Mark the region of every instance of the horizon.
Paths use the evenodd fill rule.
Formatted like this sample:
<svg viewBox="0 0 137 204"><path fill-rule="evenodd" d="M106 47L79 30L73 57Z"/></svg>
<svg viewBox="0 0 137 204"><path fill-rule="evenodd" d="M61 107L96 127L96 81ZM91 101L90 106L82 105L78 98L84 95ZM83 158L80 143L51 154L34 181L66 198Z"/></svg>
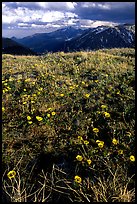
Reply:
<svg viewBox="0 0 137 204"><path fill-rule="evenodd" d="M60 29L65 28L70 26L76 28L85 29L92 28L100 26L114 26L118 24L135 24L135 2L55 2L39 2L2 2L2 36L9 38L14 37L21 38L33 35L37 33L49 33Z"/></svg>

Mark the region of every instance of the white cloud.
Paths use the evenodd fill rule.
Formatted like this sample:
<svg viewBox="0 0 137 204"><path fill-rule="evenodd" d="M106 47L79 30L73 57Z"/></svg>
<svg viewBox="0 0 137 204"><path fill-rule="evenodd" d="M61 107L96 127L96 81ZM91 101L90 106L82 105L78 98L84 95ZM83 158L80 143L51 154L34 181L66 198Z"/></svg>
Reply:
<svg viewBox="0 0 137 204"><path fill-rule="evenodd" d="M72 2L36 2L35 4L41 8L42 9L50 9L58 11L63 10L73 10L77 4L78 3Z"/></svg>
<svg viewBox="0 0 137 204"><path fill-rule="evenodd" d="M107 2L100 3L96 2L84 2L82 6L84 8L99 8L105 10L107 10L111 8L111 5Z"/></svg>
<svg viewBox="0 0 137 204"><path fill-rule="evenodd" d="M41 18L41 22L51 22L60 20L64 18L65 17L63 12L53 11L49 11L45 13L44 13Z"/></svg>
<svg viewBox="0 0 137 204"><path fill-rule="evenodd" d="M10 24L10 23L23 22L23 23L30 22L44 22L42 23L49 22L58 21L64 19L77 17L78 16L74 13L70 12L57 11L51 10L52 11L46 10L46 11L42 9L43 10L32 10L23 6L22 8L19 2L19 7L13 9L9 9L7 6L6 8L4 3L3 6L6 9L3 9L2 16L3 23ZM56 3L58 6L56 6L54 1L54 7L58 7L59 5L63 5L62 4L68 8L74 8L75 3L74 5L72 2L58 2ZM47 8L51 6L51 3L53 7L53 2L37 2L39 5ZM16 3L18 3L17 1Z"/></svg>
<svg viewBox="0 0 137 204"><path fill-rule="evenodd" d="M92 7L96 7L96 4L92 2L83 2L83 5L82 3L81 7L86 8Z"/></svg>
<svg viewBox="0 0 137 204"><path fill-rule="evenodd" d="M70 18L78 17L79 16L74 13L70 12L66 12L65 15L65 17Z"/></svg>
<svg viewBox="0 0 137 204"><path fill-rule="evenodd" d="M77 20L77 22L81 28L92 28L104 25L105 26L113 26L118 24L116 23L105 21L98 21L83 19L79 19L81 20Z"/></svg>
<svg viewBox="0 0 137 204"><path fill-rule="evenodd" d="M104 10L109 10L110 9L110 5L106 3L107 4L104 4L98 3L98 7Z"/></svg>
<svg viewBox="0 0 137 204"><path fill-rule="evenodd" d="M66 2L66 3L68 7L68 8L73 10L77 4L78 3L72 2Z"/></svg>
<svg viewBox="0 0 137 204"><path fill-rule="evenodd" d="M25 23L18 23L17 25L22 27L27 26L29 26L29 24Z"/></svg>
<svg viewBox="0 0 137 204"><path fill-rule="evenodd" d="M116 23L115 23L108 21L110 22L106 21L94 21L91 25L91 27L95 27L104 25L105 26L114 26L118 24Z"/></svg>

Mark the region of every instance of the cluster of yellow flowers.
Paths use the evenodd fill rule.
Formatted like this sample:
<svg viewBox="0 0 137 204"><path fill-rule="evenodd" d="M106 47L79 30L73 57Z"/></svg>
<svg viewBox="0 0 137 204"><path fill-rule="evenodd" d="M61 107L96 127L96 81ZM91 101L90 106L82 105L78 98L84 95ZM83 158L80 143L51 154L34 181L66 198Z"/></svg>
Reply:
<svg viewBox="0 0 137 204"><path fill-rule="evenodd" d="M33 123L31 119L32 119L31 116L27 116L28 124L32 124Z"/></svg>
<svg viewBox="0 0 137 204"><path fill-rule="evenodd" d="M9 87L7 82L8 82L7 78L6 80L3 80L2 83L5 87L4 89L3 87L3 93L9 92L11 89L11 87Z"/></svg>
<svg viewBox="0 0 137 204"><path fill-rule="evenodd" d="M79 162L80 161L84 160L83 156L79 155L77 155L76 158ZM92 163L91 159L85 159L89 165Z"/></svg>
<svg viewBox="0 0 137 204"><path fill-rule="evenodd" d="M84 141L83 140L82 136L78 136L78 138L80 141Z"/></svg>
<svg viewBox="0 0 137 204"><path fill-rule="evenodd" d="M44 119L42 117L38 116L36 116L36 118L38 121L42 121Z"/></svg>
<svg viewBox="0 0 137 204"><path fill-rule="evenodd" d="M96 142L98 145L98 147L103 148L104 144L104 141L96 140Z"/></svg>
<svg viewBox="0 0 137 204"><path fill-rule="evenodd" d="M86 145L90 144L89 143L89 141L88 140L84 140L82 136L78 136L78 139L81 143L81 141Z"/></svg>
<svg viewBox="0 0 137 204"><path fill-rule="evenodd" d="M47 117L50 118L51 114L52 116L56 115L56 112L51 110L53 110L51 107L47 109L46 112L51 111L53 112L47 113Z"/></svg>

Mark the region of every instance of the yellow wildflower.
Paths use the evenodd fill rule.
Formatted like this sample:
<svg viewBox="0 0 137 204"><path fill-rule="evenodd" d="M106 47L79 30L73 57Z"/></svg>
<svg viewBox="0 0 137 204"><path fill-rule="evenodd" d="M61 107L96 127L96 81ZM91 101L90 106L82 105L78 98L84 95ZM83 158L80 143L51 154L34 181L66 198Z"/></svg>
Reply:
<svg viewBox="0 0 137 204"><path fill-rule="evenodd" d="M110 114L108 112L104 112L105 117L108 118L110 117Z"/></svg>
<svg viewBox="0 0 137 204"><path fill-rule="evenodd" d="M8 92L8 90L9 89L5 88L5 92Z"/></svg>
<svg viewBox="0 0 137 204"><path fill-rule="evenodd" d="M119 149L121 150L118 150L118 154L123 154L123 150Z"/></svg>
<svg viewBox="0 0 137 204"><path fill-rule="evenodd" d="M82 141L83 140L82 136L78 136L78 139Z"/></svg>
<svg viewBox="0 0 137 204"><path fill-rule="evenodd" d="M9 179L14 178L16 176L16 172L13 170L11 171L7 174L7 175Z"/></svg>
<svg viewBox="0 0 137 204"><path fill-rule="evenodd" d="M87 162L89 165L93 162L89 159L88 158Z"/></svg>
<svg viewBox="0 0 137 204"><path fill-rule="evenodd" d="M12 89L8 86L7 89L10 90Z"/></svg>
<svg viewBox="0 0 137 204"><path fill-rule="evenodd" d="M96 143L100 143L101 141L100 140L96 140Z"/></svg>
<svg viewBox="0 0 137 204"><path fill-rule="evenodd" d="M50 113L52 114L53 117L56 113L57 112L55 112Z"/></svg>
<svg viewBox="0 0 137 204"><path fill-rule="evenodd" d="M11 77L10 76L9 81L13 81L15 79Z"/></svg>
<svg viewBox="0 0 137 204"><path fill-rule="evenodd" d="M31 117L29 116L27 116L27 120L31 120Z"/></svg>
<svg viewBox="0 0 137 204"><path fill-rule="evenodd" d="M126 132L126 136L129 136L130 138L131 134L130 132Z"/></svg>
<svg viewBox="0 0 137 204"><path fill-rule="evenodd" d="M28 121L29 124L32 124L32 121Z"/></svg>
<svg viewBox="0 0 137 204"><path fill-rule="evenodd" d="M71 86L68 88L73 89L74 89L74 86Z"/></svg>
<svg viewBox="0 0 137 204"><path fill-rule="evenodd" d="M98 143L98 145L101 149L104 145L104 141L96 140L96 143Z"/></svg>
<svg viewBox="0 0 137 204"><path fill-rule="evenodd" d="M77 176L75 176L74 179L76 183L81 183L82 181L81 177Z"/></svg>
<svg viewBox="0 0 137 204"><path fill-rule="evenodd" d="M130 160L134 162L135 160L135 158L132 154L130 157Z"/></svg>
<svg viewBox="0 0 137 204"><path fill-rule="evenodd" d="M118 144L118 139L117 141L114 137L113 139L112 142L115 146L116 145Z"/></svg>
<svg viewBox="0 0 137 204"><path fill-rule="evenodd" d="M95 80L96 84L99 80Z"/></svg>
<svg viewBox="0 0 137 204"><path fill-rule="evenodd" d="M89 144L89 141L85 140L84 139L84 144L87 145Z"/></svg>
<svg viewBox="0 0 137 204"><path fill-rule="evenodd" d="M32 100L31 103L35 103L36 102Z"/></svg>
<svg viewBox="0 0 137 204"><path fill-rule="evenodd" d="M5 110L5 108L3 106L2 109L3 113Z"/></svg>
<svg viewBox="0 0 137 204"><path fill-rule="evenodd" d="M27 78L26 80L25 78L25 82L30 82L31 80L31 78Z"/></svg>
<svg viewBox="0 0 137 204"><path fill-rule="evenodd" d="M61 97L65 96L63 95L65 94L60 94Z"/></svg>
<svg viewBox="0 0 137 204"><path fill-rule="evenodd" d="M95 113L99 114L102 112L98 111Z"/></svg>
<svg viewBox="0 0 137 204"><path fill-rule="evenodd" d="M85 85L85 83L86 82L82 81L82 84Z"/></svg>
<svg viewBox="0 0 137 204"><path fill-rule="evenodd" d="M47 111L49 111L53 108L48 108Z"/></svg>
<svg viewBox="0 0 137 204"><path fill-rule="evenodd" d="M47 117L50 117L50 114L47 114Z"/></svg>
<svg viewBox="0 0 137 204"><path fill-rule="evenodd" d="M21 96L25 98L26 96L27 98L27 94L25 94Z"/></svg>
<svg viewBox="0 0 137 204"><path fill-rule="evenodd" d="M97 128L93 128L93 132L98 133L99 131L99 129Z"/></svg>
<svg viewBox="0 0 137 204"><path fill-rule="evenodd" d="M24 101L26 102L23 102L23 106L24 105L28 102Z"/></svg>
<svg viewBox="0 0 137 204"><path fill-rule="evenodd" d="M118 92L115 94L120 95L120 91L116 91Z"/></svg>
<svg viewBox="0 0 137 204"><path fill-rule="evenodd" d="M35 85L35 81L31 83L33 84L31 85Z"/></svg>
<svg viewBox="0 0 137 204"><path fill-rule="evenodd" d="M26 89L23 90L26 91Z"/></svg>
<svg viewBox="0 0 137 204"><path fill-rule="evenodd" d="M76 158L78 161L82 161L83 159L84 158L80 155L77 155Z"/></svg>
<svg viewBox="0 0 137 204"><path fill-rule="evenodd" d="M107 106L105 105L101 105L102 110L103 109L107 108Z"/></svg>
<svg viewBox="0 0 137 204"><path fill-rule="evenodd" d="M36 118L38 121L42 121L44 119L42 117L36 116Z"/></svg>
<svg viewBox="0 0 137 204"><path fill-rule="evenodd" d="M37 95L36 94L32 94L32 97L37 97Z"/></svg>
<svg viewBox="0 0 137 204"><path fill-rule="evenodd" d="M90 97L90 94L85 94L85 97L88 98Z"/></svg>

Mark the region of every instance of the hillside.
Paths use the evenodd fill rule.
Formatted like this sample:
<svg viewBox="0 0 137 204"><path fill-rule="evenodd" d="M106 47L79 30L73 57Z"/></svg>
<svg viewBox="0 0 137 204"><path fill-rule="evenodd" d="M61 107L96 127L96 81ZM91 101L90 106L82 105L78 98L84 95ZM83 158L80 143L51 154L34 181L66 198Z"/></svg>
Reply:
<svg viewBox="0 0 137 204"><path fill-rule="evenodd" d="M2 54L2 157L2 185L4 192L7 192L12 202L65 202L69 201L74 202L135 202L135 49L131 48L124 48L122 49L102 49L97 51L64 53L65 52L50 53L40 56L17 56Z"/></svg>
<svg viewBox="0 0 137 204"><path fill-rule="evenodd" d="M2 53L5 54L21 55L36 55L36 52L35 52L28 48L9 38L2 38Z"/></svg>

